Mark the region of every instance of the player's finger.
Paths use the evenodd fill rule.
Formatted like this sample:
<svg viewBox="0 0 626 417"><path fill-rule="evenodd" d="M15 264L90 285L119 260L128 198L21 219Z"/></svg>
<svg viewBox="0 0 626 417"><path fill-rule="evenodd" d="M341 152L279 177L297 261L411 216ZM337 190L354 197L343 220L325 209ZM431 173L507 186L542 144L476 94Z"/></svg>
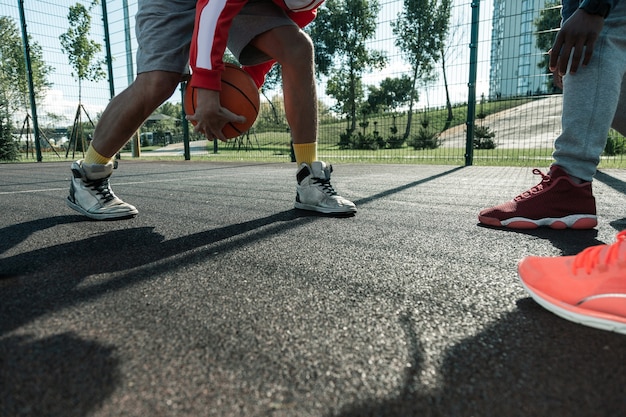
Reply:
<svg viewBox="0 0 626 417"><path fill-rule="evenodd" d="M585 51L582 64L583 67L588 65L589 61L590 61L593 54L595 42L597 38L598 37L594 37L588 40L585 46Z"/></svg>
<svg viewBox="0 0 626 417"><path fill-rule="evenodd" d="M574 48L574 51L571 58L570 73L574 75L577 71L581 62L583 55L583 51L585 48L584 42L580 41L579 41ZM565 70L567 70L567 66L566 65Z"/></svg>
<svg viewBox="0 0 626 417"><path fill-rule="evenodd" d="M568 65L569 59L572 53L572 47L568 45L561 49L556 67L558 73L562 76L566 74Z"/></svg>
<svg viewBox="0 0 626 417"><path fill-rule="evenodd" d="M557 68L558 63L561 50L563 43L558 35L552 48L548 52L550 58L549 61L549 69L554 72Z"/></svg>

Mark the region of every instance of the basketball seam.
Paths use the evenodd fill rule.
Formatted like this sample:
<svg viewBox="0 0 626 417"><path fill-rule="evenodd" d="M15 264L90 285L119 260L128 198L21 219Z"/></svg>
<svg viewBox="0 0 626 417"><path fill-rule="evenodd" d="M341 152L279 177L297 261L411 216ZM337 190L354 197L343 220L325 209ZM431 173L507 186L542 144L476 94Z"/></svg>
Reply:
<svg viewBox="0 0 626 417"><path fill-rule="evenodd" d="M254 102L246 95L244 91L232 83L225 80L222 80L223 83L226 84L240 93L249 103L258 114L258 109Z"/></svg>

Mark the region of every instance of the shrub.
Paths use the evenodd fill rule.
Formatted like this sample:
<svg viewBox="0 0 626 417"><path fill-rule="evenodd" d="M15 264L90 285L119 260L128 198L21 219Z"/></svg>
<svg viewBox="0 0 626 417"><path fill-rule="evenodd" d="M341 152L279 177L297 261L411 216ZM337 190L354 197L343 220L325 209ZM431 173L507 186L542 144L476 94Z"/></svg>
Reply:
<svg viewBox="0 0 626 417"><path fill-rule="evenodd" d="M386 143L387 147L391 149L395 149L402 148L404 144L406 141L405 137L401 135L392 135L387 139Z"/></svg>
<svg viewBox="0 0 626 417"><path fill-rule="evenodd" d="M351 149L352 147L352 135L351 131L347 130L339 135L340 139L338 145L340 149Z"/></svg>
<svg viewBox="0 0 626 417"><path fill-rule="evenodd" d="M609 156L613 156L622 154L626 154L626 139L622 137L617 137L609 136L604 150L604 154Z"/></svg>
<svg viewBox="0 0 626 417"><path fill-rule="evenodd" d="M411 140L409 144L416 150L425 149L434 149L438 148L441 144L441 140L439 138L439 133L428 129L428 128L421 127L416 135L412 136Z"/></svg>
<svg viewBox="0 0 626 417"><path fill-rule="evenodd" d="M18 143L12 138L10 126L4 124L0 121L0 160L7 161L15 161L19 159L19 150Z"/></svg>
<svg viewBox="0 0 626 417"><path fill-rule="evenodd" d="M359 132L354 138L353 143L353 149L378 150L380 146L378 139L374 135L370 134L364 134Z"/></svg>
<svg viewBox="0 0 626 417"><path fill-rule="evenodd" d="M386 141L378 134L380 133L376 131L371 134L367 134L359 132L354 134L348 131L340 134L339 149L351 149L372 150L376 150L385 147Z"/></svg>
<svg viewBox="0 0 626 417"><path fill-rule="evenodd" d="M475 125L474 128L474 138L473 143L474 149L495 149L497 145L494 139L496 133L491 130L489 126Z"/></svg>

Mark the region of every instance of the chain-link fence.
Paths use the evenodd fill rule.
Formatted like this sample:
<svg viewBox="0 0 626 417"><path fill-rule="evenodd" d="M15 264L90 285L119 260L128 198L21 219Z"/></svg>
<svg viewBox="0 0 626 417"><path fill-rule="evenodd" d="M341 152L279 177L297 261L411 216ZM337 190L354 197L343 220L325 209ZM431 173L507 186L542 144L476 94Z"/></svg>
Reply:
<svg viewBox="0 0 626 417"><path fill-rule="evenodd" d="M452 0L448 29L436 57L428 63L433 68L416 77L405 46L397 38L408 35L397 29L401 13L406 10L403 0L369 0L378 7L375 34L364 40L368 50L380 52L386 59L384 67L366 66L360 69L359 94L353 97L355 111L350 113L344 99L332 87L333 74L320 74L318 86L320 123L318 153L325 159L382 162L467 164L497 164L548 165L554 140L560 132L560 94L552 87L551 78L540 65L546 55L536 43L540 34L554 35L555 27L544 26L560 12L551 0L500 0L490 1ZM36 159L33 129L37 125L40 132L39 143L44 159L53 159L80 151L92 133L92 127L113 94L122 91L134 78L136 0L101 0L97 3L79 0L0 1L1 34L17 30L20 44L26 34L31 51L40 51L40 59L50 70L47 76L48 86L32 106L25 104L12 112L13 135L21 144L24 157ZM228 144L208 145L207 152L212 158L290 159L290 135L284 114L280 84L263 87L261 111L256 123L248 133ZM79 100L79 83L60 38L70 29L68 13L77 4L84 5L91 17L89 39L100 46L92 60L101 62L105 76L96 80L82 80ZM146 122L139 133L144 157L151 156L149 150L190 140L201 140L199 136L186 137L182 115L181 94L178 90L163 108ZM612 132L602 164L623 165L624 138ZM404 90L394 86L404 77L416 80L413 101L398 98ZM76 127L80 126L80 138L73 138Z"/></svg>

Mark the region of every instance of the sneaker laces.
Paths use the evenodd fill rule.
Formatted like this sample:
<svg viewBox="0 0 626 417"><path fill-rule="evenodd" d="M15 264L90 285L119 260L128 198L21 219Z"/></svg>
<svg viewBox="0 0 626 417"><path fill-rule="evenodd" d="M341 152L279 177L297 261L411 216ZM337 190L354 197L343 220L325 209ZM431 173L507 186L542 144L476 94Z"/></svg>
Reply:
<svg viewBox="0 0 626 417"><path fill-rule="evenodd" d="M626 230L617 234L616 242L611 245L600 245L591 247L586 249L574 258L573 267L573 272L576 273L576 269L583 268L588 275L594 268L602 266L606 267L619 261L621 245L626 245Z"/></svg>
<svg viewBox="0 0 626 417"><path fill-rule="evenodd" d="M542 191L548 185L551 180L551 176L549 174L545 174L540 170L535 168L532 172L535 175L539 175L542 177L542 181L537 185L522 193L514 198L515 201L518 201L529 198L538 193Z"/></svg>
<svg viewBox="0 0 626 417"><path fill-rule="evenodd" d="M101 196L101 200L107 203L115 199L116 197L110 187L109 182L109 177L96 180L87 180L83 179L84 184L91 189L95 191L97 195Z"/></svg>
<svg viewBox="0 0 626 417"><path fill-rule="evenodd" d="M337 195L337 193L334 189L332 185L330 183L330 179L314 178L313 177L314 184L319 185L323 192L329 196L333 196Z"/></svg>

